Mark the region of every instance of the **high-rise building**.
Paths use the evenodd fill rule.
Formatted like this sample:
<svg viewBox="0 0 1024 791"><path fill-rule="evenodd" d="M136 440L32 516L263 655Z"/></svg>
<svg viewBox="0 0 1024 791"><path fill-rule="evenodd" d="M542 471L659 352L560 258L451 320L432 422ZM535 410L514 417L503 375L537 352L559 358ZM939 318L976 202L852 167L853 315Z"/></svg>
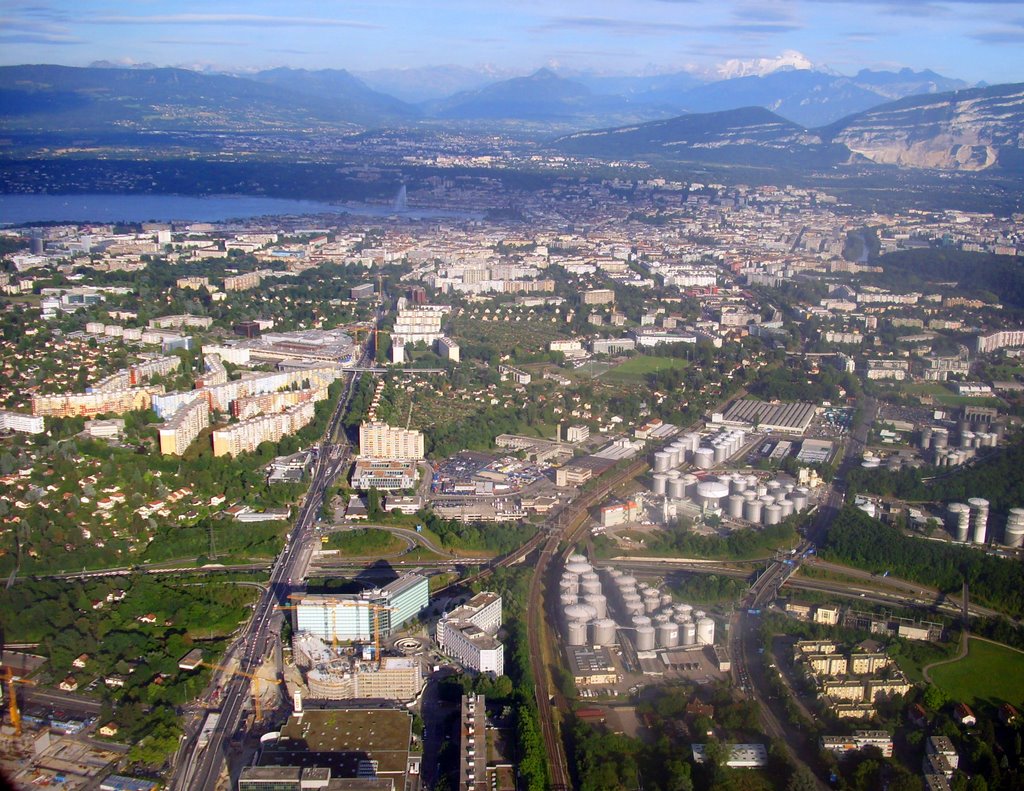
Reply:
<svg viewBox="0 0 1024 791"><path fill-rule="evenodd" d="M310 594L299 599L295 611L294 631L309 632L327 640L368 641L374 639L374 617L378 619L379 634L386 636L417 616L429 605L429 586L426 578L417 574L406 574L383 588L369 589L357 595L332 595Z"/></svg>
<svg viewBox="0 0 1024 791"><path fill-rule="evenodd" d="M436 626L436 639L441 649L448 655L458 659L465 667L481 672L498 676L503 674L504 646L495 636L501 626L502 614L502 601L498 594L491 592L481 592L470 599L467 603L444 615Z"/></svg>
<svg viewBox="0 0 1024 791"><path fill-rule="evenodd" d="M373 458L403 460L420 460L424 458L424 440L422 432L390 426L380 421L373 421L360 424L360 456L364 458Z"/></svg>
<svg viewBox="0 0 1024 791"><path fill-rule="evenodd" d="M183 406L158 430L161 455L183 455L189 446L209 424L210 416L208 404L204 399L200 398Z"/></svg>

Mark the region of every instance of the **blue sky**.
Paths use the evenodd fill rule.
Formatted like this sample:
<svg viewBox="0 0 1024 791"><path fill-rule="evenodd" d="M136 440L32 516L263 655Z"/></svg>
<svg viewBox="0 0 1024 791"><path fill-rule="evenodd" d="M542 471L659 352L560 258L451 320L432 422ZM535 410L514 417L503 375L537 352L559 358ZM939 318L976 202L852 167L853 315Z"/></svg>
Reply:
<svg viewBox="0 0 1024 791"><path fill-rule="evenodd" d="M429 65L491 66L503 72L526 73L545 65L613 73L655 73L687 69L711 71L729 59L774 58L787 51L800 53L813 63L847 74L863 68L930 68L946 75L991 83L1024 81L1024 0L981 2L941 0L616 0L376 0L368 3L337 0L234 0L210 2L183 0L0 0L0 64L55 63L79 66L102 60L236 70L282 66L360 70Z"/></svg>

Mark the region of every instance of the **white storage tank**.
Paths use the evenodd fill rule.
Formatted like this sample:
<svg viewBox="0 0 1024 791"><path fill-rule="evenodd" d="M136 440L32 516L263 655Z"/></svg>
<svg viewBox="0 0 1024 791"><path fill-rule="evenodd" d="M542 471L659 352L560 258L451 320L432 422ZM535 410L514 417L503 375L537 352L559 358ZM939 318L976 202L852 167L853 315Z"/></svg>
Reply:
<svg viewBox="0 0 1024 791"><path fill-rule="evenodd" d="M668 593L662 593L660 600L661 606L664 608L670 608L673 603L673 598L672 594Z"/></svg>
<svg viewBox="0 0 1024 791"><path fill-rule="evenodd" d="M586 594L583 599L584 603L594 608L596 617L600 619L607 617L607 601L605 596L599 593L594 594Z"/></svg>
<svg viewBox="0 0 1024 791"><path fill-rule="evenodd" d="M804 487L799 487L794 490L790 496L795 511L801 512L807 509L809 502L809 491Z"/></svg>
<svg viewBox="0 0 1024 791"><path fill-rule="evenodd" d="M672 454L667 451L657 451L654 455L654 472L659 473L669 470L672 466Z"/></svg>
<svg viewBox="0 0 1024 791"><path fill-rule="evenodd" d="M970 527L970 508L967 504L961 503L950 503L948 507L948 525L957 542L966 543L969 541Z"/></svg>
<svg viewBox="0 0 1024 791"><path fill-rule="evenodd" d="M694 456L694 466L700 469L709 469L714 466L715 460L715 453L713 448L702 446L695 451Z"/></svg>
<svg viewBox="0 0 1024 791"><path fill-rule="evenodd" d="M578 603L579 599L576 593L562 593L560 596L560 604L563 610L567 607Z"/></svg>
<svg viewBox="0 0 1024 791"><path fill-rule="evenodd" d="M564 613L567 621L580 621L587 622L596 618L596 611L594 607L585 603L578 603L565 608Z"/></svg>
<svg viewBox="0 0 1024 791"><path fill-rule="evenodd" d="M667 623L671 621L671 615L663 612L659 612L652 617L652 624L656 627L662 624Z"/></svg>
<svg viewBox="0 0 1024 791"><path fill-rule="evenodd" d="M767 526L776 525L780 523L782 518L781 514L782 512L781 506L777 504L770 505L767 505L763 510L763 523Z"/></svg>
<svg viewBox="0 0 1024 791"><path fill-rule="evenodd" d="M745 501L741 494L731 494L727 499L726 509L729 517L736 519L741 519L743 515L743 505Z"/></svg>
<svg viewBox="0 0 1024 791"><path fill-rule="evenodd" d="M561 592L573 593L577 592L579 587L579 580L574 574L569 576L563 576L560 581L559 585Z"/></svg>
<svg viewBox="0 0 1024 791"><path fill-rule="evenodd" d="M644 596L643 601L646 613L650 615L656 612L660 606L660 598L656 593L653 595L648 595Z"/></svg>
<svg viewBox="0 0 1024 791"><path fill-rule="evenodd" d="M693 610L691 614L694 621L698 621L703 618L706 617L706 613L702 610L696 609L698 610Z"/></svg>
<svg viewBox="0 0 1024 791"><path fill-rule="evenodd" d="M691 621L681 625L680 635L681 639L681 644L684 646L691 646L696 644L696 624Z"/></svg>
<svg viewBox="0 0 1024 791"><path fill-rule="evenodd" d="M570 555L567 559L567 563L588 563L588 558L584 555L579 553L575 553Z"/></svg>
<svg viewBox="0 0 1024 791"><path fill-rule="evenodd" d="M626 610L631 610L637 608L643 608L642 598L636 593L630 593L623 596L623 605Z"/></svg>
<svg viewBox="0 0 1024 791"><path fill-rule="evenodd" d="M737 473L730 478L730 494L742 494L746 487L746 476Z"/></svg>
<svg viewBox="0 0 1024 791"><path fill-rule="evenodd" d="M687 617L692 617L693 608L690 604L682 603L681 604L675 605L674 608L675 613L679 615L683 615Z"/></svg>
<svg viewBox="0 0 1024 791"><path fill-rule="evenodd" d="M686 495L684 481L678 478L676 479L670 479L668 482L668 489L667 487L668 496L673 499L680 500L684 499Z"/></svg>
<svg viewBox="0 0 1024 791"><path fill-rule="evenodd" d="M626 574L618 578L617 583L620 587L631 587L635 588L637 584L637 580L634 576Z"/></svg>
<svg viewBox="0 0 1024 791"><path fill-rule="evenodd" d="M721 443L713 445L713 459L715 464L720 464L725 462L728 457L728 447Z"/></svg>
<svg viewBox="0 0 1024 791"><path fill-rule="evenodd" d="M587 580L582 583L581 588L583 594L586 595L602 594L602 586L599 580Z"/></svg>
<svg viewBox="0 0 1024 791"><path fill-rule="evenodd" d="M684 488L684 497L693 497L696 492L696 488L699 482L698 476L688 473L682 476L682 480Z"/></svg>
<svg viewBox="0 0 1024 791"><path fill-rule="evenodd" d="M692 453L697 451L700 446L701 440L701 436L699 432L688 432L683 437L683 441L688 445L688 450Z"/></svg>
<svg viewBox="0 0 1024 791"><path fill-rule="evenodd" d="M658 625L656 632L657 643L660 647L667 648L676 647L679 642L679 629L678 625L671 622L668 622Z"/></svg>
<svg viewBox="0 0 1024 791"><path fill-rule="evenodd" d="M662 473L656 472L652 477L652 490L655 495L662 496L666 494L668 477Z"/></svg>
<svg viewBox="0 0 1024 791"><path fill-rule="evenodd" d="M565 567L565 571L573 574L580 575L593 569L587 561L569 561Z"/></svg>
<svg viewBox="0 0 1024 791"><path fill-rule="evenodd" d="M983 498L978 497L967 500L971 510L972 542L976 544L985 544L987 535L987 525L989 506L989 502Z"/></svg>
<svg viewBox="0 0 1024 791"><path fill-rule="evenodd" d="M567 633L567 641L570 646L583 646L587 644L587 635L588 627L586 622L580 621L573 621L568 624Z"/></svg>
<svg viewBox="0 0 1024 791"><path fill-rule="evenodd" d="M715 623L713 619L705 617L696 622L696 635L697 643L703 645L714 645Z"/></svg>
<svg viewBox="0 0 1024 791"><path fill-rule="evenodd" d="M720 481L712 481L710 480L697 484L697 493L699 501L703 508L708 509L714 509L718 507L722 498L727 497L729 491L728 486Z"/></svg>
<svg viewBox="0 0 1024 791"><path fill-rule="evenodd" d="M745 501L743 505L743 517L746 521L754 523L760 523L762 518L762 503L757 499Z"/></svg>
<svg viewBox="0 0 1024 791"><path fill-rule="evenodd" d="M770 480L767 485L767 494L775 498L780 489L782 489L782 484L777 480Z"/></svg>
<svg viewBox="0 0 1024 791"><path fill-rule="evenodd" d="M1016 548L1020 548L1024 543L1024 508L1017 507L1009 509L1004 537L1004 543L1007 547Z"/></svg>
<svg viewBox="0 0 1024 791"><path fill-rule="evenodd" d="M655 629L650 626L643 626L636 629L636 647L637 651L651 651L655 649L656 641L656 636Z"/></svg>
<svg viewBox="0 0 1024 791"><path fill-rule="evenodd" d="M651 626L652 622L650 617L646 615L635 615L631 618L631 622L634 628L639 628L643 626Z"/></svg>
<svg viewBox="0 0 1024 791"><path fill-rule="evenodd" d="M794 508L793 500L783 498L778 504L781 510L781 518L785 519L793 514Z"/></svg>
<svg viewBox="0 0 1024 791"><path fill-rule="evenodd" d="M615 621L608 618L600 618L592 623L593 644L597 646L610 646L617 642L616 638L617 628Z"/></svg>

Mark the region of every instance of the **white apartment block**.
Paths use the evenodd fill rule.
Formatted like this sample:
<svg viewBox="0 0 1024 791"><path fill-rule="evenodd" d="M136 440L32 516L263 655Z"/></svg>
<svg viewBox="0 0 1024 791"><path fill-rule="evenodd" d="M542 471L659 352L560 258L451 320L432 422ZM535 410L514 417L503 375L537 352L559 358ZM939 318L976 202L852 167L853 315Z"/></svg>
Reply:
<svg viewBox="0 0 1024 791"><path fill-rule="evenodd" d="M473 597L465 604L445 614L438 623L436 629L436 639L443 652L459 660L463 666L482 673L488 673L498 676L504 673L504 645L495 638L502 621L501 596L492 592L481 592Z"/></svg>
<svg viewBox="0 0 1024 791"><path fill-rule="evenodd" d="M175 355L146 360L129 366L128 371L128 385L133 386L140 385L154 376L164 375L178 370L181 364L181 358Z"/></svg>
<svg viewBox="0 0 1024 791"><path fill-rule="evenodd" d="M264 441L276 442L285 436L295 433L312 421L315 415L315 404L311 401L307 401L281 413L261 416L213 431L213 446L214 456L235 455L244 452L252 452Z"/></svg>
<svg viewBox="0 0 1024 791"><path fill-rule="evenodd" d="M210 423L210 413L208 403L203 399L199 398L179 409L164 426L159 427L160 452L164 455L174 455L181 456L189 446Z"/></svg>
<svg viewBox="0 0 1024 791"><path fill-rule="evenodd" d="M398 315L392 333L392 343L403 345L414 344L421 341L429 345L435 343L441 336L443 313L423 307L405 308L398 311Z"/></svg>
<svg viewBox="0 0 1024 791"><path fill-rule="evenodd" d="M866 367L866 376L868 380L890 379L900 381L907 379L909 371L909 362L905 360L873 359L868 359Z"/></svg>
<svg viewBox="0 0 1024 791"><path fill-rule="evenodd" d="M456 363L460 362L460 355L461 351L459 345L452 339L442 335L437 341L438 353L442 358Z"/></svg>
<svg viewBox="0 0 1024 791"><path fill-rule="evenodd" d="M1024 346L1024 329L1018 330L1004 330L991 333L987 335L977 337L975 343L975 351L980 354L988 353L1002 348Z"/></svg>
<svg viewBox="0 0 1024 791"><path fill-rule="evenodd" d="M44 418L40 416L29 415L12 411L0 410L0 431L7 431L31 434L40 434L45 431Z"/></svg>
<svg viewBox="0 0 1024 791"><path fill-rule="evenodd" d="M424 440L422 432L390 426L380 421L371 421L360 424L360 458L373 458L417 461L424 458Z"/></svg>

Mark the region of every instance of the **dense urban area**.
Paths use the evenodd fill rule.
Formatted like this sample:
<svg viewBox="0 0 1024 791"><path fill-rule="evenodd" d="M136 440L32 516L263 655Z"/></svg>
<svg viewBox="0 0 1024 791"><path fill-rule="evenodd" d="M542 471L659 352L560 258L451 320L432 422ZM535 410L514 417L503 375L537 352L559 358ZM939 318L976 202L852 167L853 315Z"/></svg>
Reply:
<svg viewBox="0 0 1024 791"><path fill-rule="evenodd" d="M407 165L408 184L369 165L341 174L365 209L215 222L32 224L0 230L0 684L4 693L0 770L17 787L193 791L323 788L345 791L742 790L977 791L1024 786L1024 555L1024 215L958 208L865 198L871 183L743 182L612 165L434 132L444 144L428 155L422 141L370 134L345 144ZM60 176L103 186L105 159ZM50 178L45 162L16 176L28 189ZM159 161L123 178L150 178Z"/></svg>

